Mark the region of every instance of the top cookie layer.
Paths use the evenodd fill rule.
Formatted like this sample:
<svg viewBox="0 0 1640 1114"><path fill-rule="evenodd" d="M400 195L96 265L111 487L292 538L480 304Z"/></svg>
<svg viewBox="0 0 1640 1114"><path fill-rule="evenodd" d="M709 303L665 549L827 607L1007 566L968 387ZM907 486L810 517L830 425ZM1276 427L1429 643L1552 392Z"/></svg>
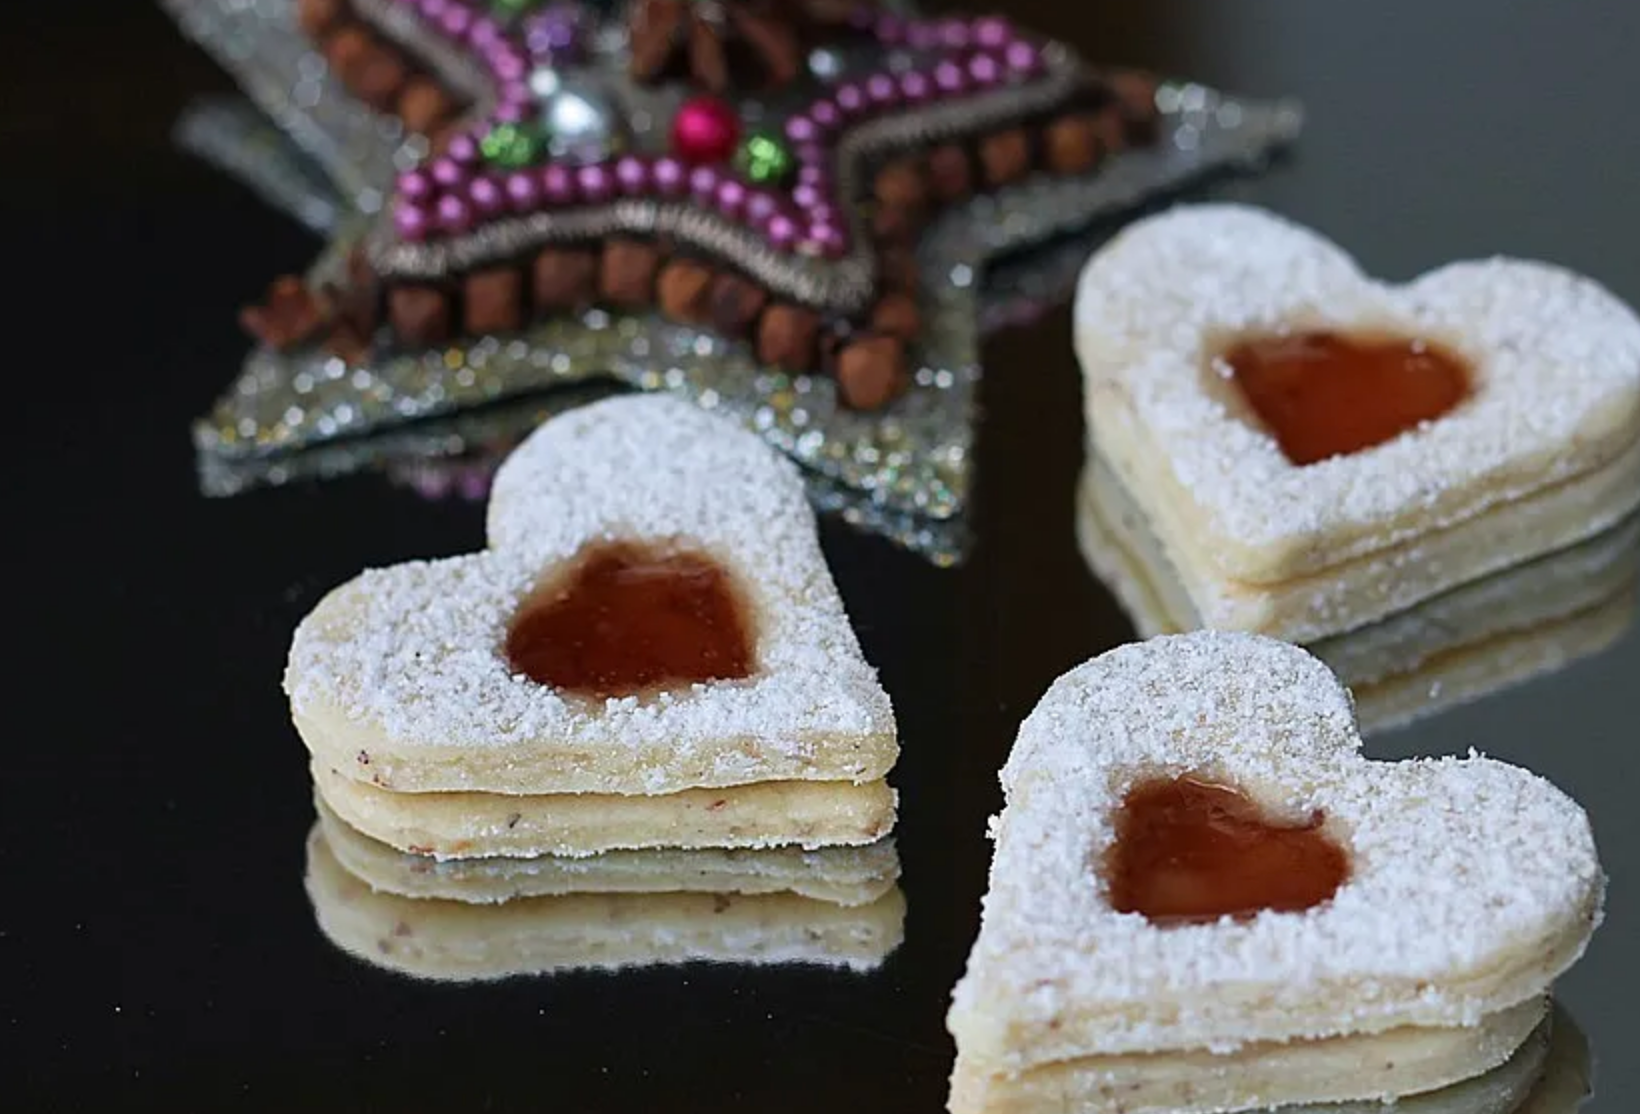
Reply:
<svg viewBox="0 0 1640 1114"><path fill-rule="evenodd" d="M296 631L286 676L293 716L310 750L348 776L400 791L473 790L503 793L669 793L688 788L798 779L869 781L883 777L898 757L891 703L862 655L820 551L813 514L795 468L753 436L689 405L659 396L600 402L551 421L519 447L496 477L489 513L490 548L483 553L369 571L328 595ZM684 543L705 550L732 572L747 600L756 637L756 671L746 680L711 682L648 697L589 702L515 676L501 649L510 620L536 583L591 543L624 539Z"/></svg>
<svg viewBox="0 0 1640 1114"><path fill-rule="evenodd" d="M1201 632L1121 647L1061 677L1025 722L1002 775L1007 805L994 830L997 843L981 931L948 1020L962 1053L1004 1071L1084 1055L1232 1047L1252 1041L1313 1038L1415 1025L1461 1025L1541 993L1581 953L1598 917L1605 885L1587 819L1575 802L1526 770L1476 756L1382 763L1362 759L1348 695L1322 664L1299 648L1253 635ZM1229 781L1278 816L1320 811L1351 856L1351 876L1331 901L1301 913L1262 912L1251 919L1164 928L1111 907L1099 868L1113 840L1116 811L1129 788L1147 777L1189 773Z"/></svg>
<svg viewBox="0 0 1640 1114"><path fill-rule="evenodd" d="M1076 347L1084 370L1090 435L1148 502L1166 500L1172 517L1230 578L1255 583L1278 582L1400 543L1609 464L1640 437L1640 318L1596 283L1551 265L1498 258L1447 265L1403 286L1386 286L1364 276L1350 257L1319 235L1262 211L1234 205L1183 206L1130 226L1089 262L1080 281L1075 318ZM1299 468L1288 461L1269 434L1233 412L1213 382L1211 363L1226 341L1240 336L1316 328L1393 333L1440 342L1474 369L1474 394L1449 414L1374 447Z"/></svg>

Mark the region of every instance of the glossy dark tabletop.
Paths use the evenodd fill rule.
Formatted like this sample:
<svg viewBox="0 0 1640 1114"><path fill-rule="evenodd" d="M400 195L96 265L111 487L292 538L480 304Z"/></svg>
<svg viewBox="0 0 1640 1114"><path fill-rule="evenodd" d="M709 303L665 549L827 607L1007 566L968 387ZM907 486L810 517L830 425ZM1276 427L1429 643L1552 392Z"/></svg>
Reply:
<svg viewBox="0 0 1640 1114"><path fill-rule="evenodd" d="M947 572L836 522L825 525L826 553L865 648L896 704L903 746L899 835L908 911L904 946L874 975L731 967L572 975L472 986L421 984L354 962L320 936L302 884L304 838L313 819L307 765L278 684L292 626L326 591L364 567L472 550L482 545L482 503L428 499L369 475L210 500L197 492L188 426L235 373L245 348L234 315L274 274L303 268L319 245L237 185L172 149L168 128L191 97L230 83L145 3L31 6L0 70L0 132L8 149L0 191L6 261L29 291L9 298L6 570L11 588L4 809L0 814L0 1109L549 1109L568 1112L939 1111L953 1054L942 1016L975 931L988 858L984 819L1000 805L995 775L1021 719L1056 675L1132 634L1110 596L1084 568L1071 528L1082 431L1067 311L988 343L972 556ZM1405 278L1449 259L1502 252L1565 263L1640 303L1640 82L1634 67L1640 4L1525 0L1078 3L1026 0L1011 13L1105 61L1152 66L1248 95L1297 95L1309 110L1306 136L1271 174L1223 190L1317 226L1386 278ZM1375 756L1481 750L1534 767L1590 810L1611 884L1607 924L1559 990L1597 1058L1597 1114L1629 1112L1640 1097L1640 808L1640 641L1631 632L1616 647L1531 683L1369 741Z"/></svg>

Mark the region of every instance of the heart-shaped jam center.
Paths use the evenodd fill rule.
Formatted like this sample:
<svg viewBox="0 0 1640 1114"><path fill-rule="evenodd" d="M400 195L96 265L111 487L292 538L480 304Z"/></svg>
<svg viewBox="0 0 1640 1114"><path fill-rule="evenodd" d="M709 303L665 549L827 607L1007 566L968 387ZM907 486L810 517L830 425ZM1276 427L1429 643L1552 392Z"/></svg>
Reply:
<svg viewBox="0 0 1640 1114"><path fill-rule="evenodd" d="M1254 801L1239 790L1193 776L1143 781L1128 792L1117 815L1115 840L1105 861L1111 905L1119 912L1138 912L1158 926L1210 922L1226 916L1245 920L1264 910L1301 911L1329 901L1350 874L1347 853L1321 830L1325 817L1318 811L1297 824L1271 821Z"/></svg>
<svg viewBox="0 0 1640 1114"><path fill-rule="evenodd" d="M696 552L655 550L633 543L605 544L582 554L568 574L548 585L524 605L509 631L504 650L514 670L537 682L565 692L601 698L626 696L704 681L743 678L753 671L753 652L746 615L728 572L708 557Z"/></svg>
<svg viewBox="0 0 1640 1114"><path fill-rule="evenodd" d="M1244 339L1233 344L1215 361L1219 371L1235 382L1246 401L1292 463L1300 466L1373 447L1449 412L1470 394L1472 377L1465 362L1431 342L1417 339L1353 337L1330 331L1313 331Z"/></svg>

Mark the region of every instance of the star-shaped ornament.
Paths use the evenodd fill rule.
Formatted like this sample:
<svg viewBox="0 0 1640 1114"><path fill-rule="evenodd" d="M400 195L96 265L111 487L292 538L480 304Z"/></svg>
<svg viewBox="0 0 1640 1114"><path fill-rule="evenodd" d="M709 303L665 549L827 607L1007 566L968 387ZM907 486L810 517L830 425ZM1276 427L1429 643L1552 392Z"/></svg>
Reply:
<svg viewBox="0 0 1640 1114"><path fill-rule="evenodd" d="M613 378L594 377L386 427L371 435L332 438L302 450L249 455L202 451L197 458L200 488L208 497L232 497L257 488L373 472L430 500L484 501L492 475L520 441L548 418L631 387ZM334 236L347 206L334 187L313 172L312 162L270 119L242 100L207 96L186 110L177 127L178 145L248 185L275 206L319 236ZM1038 250L999 261L977 286L972 326L976 336L1032 324L1067 298L1086 259L1104 238L1103 230L1089 229ZM884 537L942 567L959 562L969 540L963 516L939 518L894 509L811 468L802 474L816 508Z"/></svg>
<svg viewBox="0 0 1640 1114"><path fill-rule="evenodd" d="M857 519L958 520L966 497L977 363L979 289L988 261L1052 241L1214 171L1251 166L1298 133L1295 106L1243 102L1202 87L1095 69L997 17L924 19L893 7L825 0L648 0L618 6L466 0L305 0L249 6L232 0L165 0L188 32L230 66L254 101L325 171L338 194L332 246L299 286L282 279L243 319L261 341L239 381L195 431L201 456L233 467L558 385L611 378L640 389L672 391L734 416L792 455L861 510Z"/></svg>

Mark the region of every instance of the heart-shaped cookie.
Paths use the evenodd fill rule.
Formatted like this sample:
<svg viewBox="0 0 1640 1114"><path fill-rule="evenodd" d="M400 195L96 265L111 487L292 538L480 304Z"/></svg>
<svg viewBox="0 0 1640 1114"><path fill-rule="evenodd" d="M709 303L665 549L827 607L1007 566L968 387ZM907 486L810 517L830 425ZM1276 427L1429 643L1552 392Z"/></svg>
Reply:
<svg viewBox="0 0 1640 1114"><path fill-rule="evenodd" d="M1605 885L1587 818L1574 801L1523 769L1477 756L1379 764L1362 758L1349 695L1321 663L1300 648L1258 636L1210 631L1154 639L1114 650L1059 678L1025 722L1001 776L1007 805L994 826L996 849L980 933L948 1018L960 1052L952 1097L954 1111L1022 1109L1041 1087L1088 1102L1090 1110L1229 1109L1271 1103L1382 1097L1435 1088L1500 1064L1538 1022L1550 982L1580 956L1600 916ZM1187 912L1227 912L1220 919L1180 918L1114 877L1126 840L1176 838L1178 814L1137 811L1148 791L1194 781L1242 796L1261 822L1288 833L1312 830L1343 852L1345 871L1285 911L1213 904L1246 864L1185 845L1149 881L1186 896ZM1180 1056L1186 1077L1211 1084L1180 1090ZM1319 870L1313 861L1283 869Z"/></svg>
<svg viewBox="0 0 1640 1114"><path fill-rule="evenodd" d="M1399 287L1367 279L1345 253L1316 234L1259 210L1230 205L1179 207L1130 226L1090 260L1079 283L1074 338L1085 377L1089 439L1141 505L1208 624L1304 641L1358 626L1463 582L1592 535L1640 505L1640 317L1594 282L1546 264L1502 259L1450 264Z"/></svg>
<svg viewBox="0 0 1640 1114"><path fill-rule="evenodd" d="M795 468L754 436L682 402L655 396L610 399L553 419L527 440L498 472L488 513L490 547L481 553L366 572L326 597L295 632L286 678L294 720L314 759L316 784L340 816L396 847L438 855L588 854L614 847L869 843L892 823L893 794L882 782L898 755L891 704L861 652L818 546L815 520Z"/></svg>

